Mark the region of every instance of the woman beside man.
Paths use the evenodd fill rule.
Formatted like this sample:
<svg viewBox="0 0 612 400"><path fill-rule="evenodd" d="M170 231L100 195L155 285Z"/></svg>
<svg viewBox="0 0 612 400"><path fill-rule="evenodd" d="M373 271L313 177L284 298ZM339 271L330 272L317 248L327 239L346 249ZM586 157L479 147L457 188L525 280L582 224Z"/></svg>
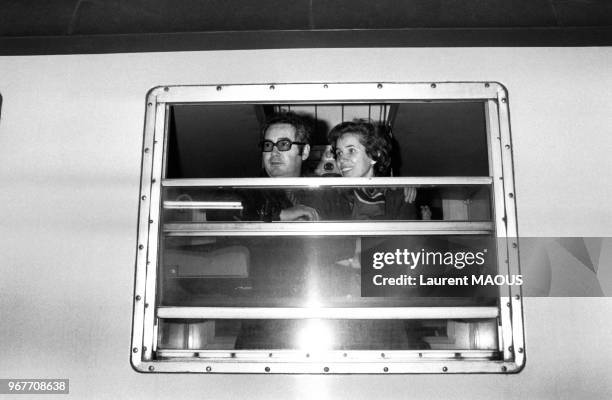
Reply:
<svg viewBox="0 0 612 400"><path fill-rule="evenodd" d="M357 120L352 122L344 122L334 127L328 135L328 139L334 151L338 167L343 177L363 177L390 176L392 141L383 127L366 121ZM359 220L368 219L395 220L410 220L421 219L414 203L416 195L416 189L412 187L403 189L367 187L356 188L346 194L350 206L351 219ZM429 219L430 213L428 206L421 210L425 219Z"/></svg>

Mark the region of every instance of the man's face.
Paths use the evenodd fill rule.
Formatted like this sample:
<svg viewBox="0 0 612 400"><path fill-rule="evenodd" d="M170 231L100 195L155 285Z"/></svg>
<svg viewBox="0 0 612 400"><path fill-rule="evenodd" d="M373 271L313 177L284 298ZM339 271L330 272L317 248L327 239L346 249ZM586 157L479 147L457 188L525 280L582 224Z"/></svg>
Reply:
<svg viewBox="0 0 612 400"><path fill-rule="evenodd" d="M294 144L288 151L279 151L275 145L271 152L263 152L262 155L264 167L267 173L271 177L297 177L301 175L301 169L302 161L307 159L309 152L309 145L304 145L302 153L300 155L299 146ZM280 123L269 126L265 133L264 139L275 143L281 139L288 139L292 141L296 141L296 130L291 124Z"/></svg>

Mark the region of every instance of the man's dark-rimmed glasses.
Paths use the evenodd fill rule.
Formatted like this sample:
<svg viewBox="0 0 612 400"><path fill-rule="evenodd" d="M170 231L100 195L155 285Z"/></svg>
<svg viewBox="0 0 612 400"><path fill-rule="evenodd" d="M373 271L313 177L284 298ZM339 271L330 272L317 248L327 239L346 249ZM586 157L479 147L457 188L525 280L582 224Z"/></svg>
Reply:
<svg viewBox="0 0 612 400"><path fill-rule="evenodd" d="M260 144L263 152L271 152L276 145L278 150L282 152L290 150L293 144L298 145L304 145L307 143L299 142L294 142L289 139L283 139L279 139L276 143L272 141L268 140L263 140Z"/></svg>

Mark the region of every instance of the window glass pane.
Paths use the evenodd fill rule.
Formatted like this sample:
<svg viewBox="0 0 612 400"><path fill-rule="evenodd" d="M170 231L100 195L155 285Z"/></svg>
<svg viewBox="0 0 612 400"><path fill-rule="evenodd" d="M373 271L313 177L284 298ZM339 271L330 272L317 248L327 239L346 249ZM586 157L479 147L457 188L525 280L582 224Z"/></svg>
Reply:
<svg viewBox="0 0 612 400"><path fill-rule="evenodd" d="M315 215L311 210L302 210L299 206L306 206L316 210L316 217L323 221L374 220L437 220L460 221L491 221L490 188L486 185L458 186L440 186L412 187L408 185L398 185L394 187L375 187L371 186L349 187L274 188L216 187L172 187L164 189L164 223L169 224L206 222L275 221L281 220L280 211L287 210L296 214L286 214L290 221L307 221ZM415 198L409 203L406 198L415 191Z"/></svg>
<svg viewBox="0 0 612 400"><path fill-rule="evenodd" d="M484 176L489 175L485 117L483 104L479 102L414 102L399 104L393 123L393 132L398 151L393 159L395 175L404 176Z"/></svg>
<svg viewBox="0 0 612 400"><path fill-rule="evenodd" d="M325 162L330 161L327 135L334 126L343 122L364 119L387 126L392 139L391 168L394 176L489 176L484 103L471 101L413 102L379 104L369 103L275 105L253 104L183 104L170 106L166 178L207 178L252 177L267 176L262 167L261 132L267 117L279 111L290 111L300 115L311 129L311 150L309 156L302 164L302 176L319 176L330 173L340 174L338 168L324 169Z"/></svg>
<svg viewBox="0 0 612 400"><path fill-rule="evenodd" d="M251 307L308 307L314 305L328 307L342 307L495 305L497 293L481 283L472 281L471 275L497 274L495 242L486 235L463 236L379 236L367 237L345 236L271 236L263 234L259 236L214 237L205 236L168 237L164 239L160 265L159 306ZM455 278L442 284L435 284L434 278ZM408 276L412 276L416 281L407 282Z"/></svg>
<svg viewBox="0 0 612 400"><path fill-rule="evenodd" d="M314 352L328 350L488 350L480 357L498 358L497 345L497 319L449 320L409 320L309 319L228 320L222 319L186 320L163 319L160 324L158 332L158 351L161 355L191 357L197 356L192 352L164 352L164 350L301 350L305 352ZM457 354L444 352L437 357L456 358ZM226 357L240 358L240 353L232 353ZM301 353L295 356L305 358L306 354ZM198 357L206 357L206 353L200 353ZM435 357L435 352L425 357ZM379 358L380 353L370 355ZM215 353L216 358L221 354ZM348 353L345 357L350 360Z"/></svg>
<svg viewBox="0 0 612 400"><path fill-rule="evenodd" d="M251 177L258 176L261 168L261 156L258 143L260 126L263 121L258 119L256 106L247 104L209 104L205 105L172 105L169 119L167 173L167 178L236 177Z"/></svg>

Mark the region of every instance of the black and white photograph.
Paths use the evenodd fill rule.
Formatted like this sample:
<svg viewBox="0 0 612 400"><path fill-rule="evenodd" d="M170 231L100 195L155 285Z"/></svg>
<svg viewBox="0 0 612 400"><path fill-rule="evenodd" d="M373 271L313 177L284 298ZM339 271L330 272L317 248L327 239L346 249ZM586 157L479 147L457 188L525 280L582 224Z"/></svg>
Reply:
<svg viewBox="0 0 612 400"><path fill-rule="evenodd" d="M608 365L612 359L612 206L612 4L603 0L390 1L386 0L192 0L188 1L70 0L47 2L7 0L0 5L0 398L149 399L203 398L218 399L611 399Z"/></svg>

